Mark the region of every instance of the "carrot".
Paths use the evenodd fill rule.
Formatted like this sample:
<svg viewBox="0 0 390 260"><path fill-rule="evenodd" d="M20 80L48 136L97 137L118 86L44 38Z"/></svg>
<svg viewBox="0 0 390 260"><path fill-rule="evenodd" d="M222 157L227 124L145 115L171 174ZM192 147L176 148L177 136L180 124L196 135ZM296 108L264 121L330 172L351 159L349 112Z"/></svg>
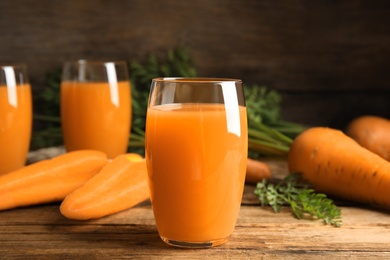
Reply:
<svg viewBox="0 0 390 260"><path fill-rule="evenodd" d="M356 140L360 145L377 154L386 160L390 161L390 120L381 117L375 116L370 116L368 115L359 117L351 121L346 130L346 134Z"/></svg>
<svg viewBox="0 0 390 260"><path fill-rule="evenodd" d="M261 161L248 158L247 161L246 175L245 182L251 184L256 184L264 179L269 179L271 176L271 170L268 164L265 163Z"/></svg>
<svg viewBox="0 0 390 260"><path fill-rule="evenodd" d="M101 152L92 150L83 150L66 153L50 159L41 161L24 167L18 170L0 176L0 210L4 210L19 207L63 200L67 195L80 186L92 176L96 174L107 162L107 158L105 154Z"/></svg>
<svg viewBox="0 0 390 260"><path fill-rule="evenodd" d="M290 148L288 159L288 163L289 171L293 173L302 173L304 179L313 185L314 188L326 194L349 200L378 205L386 207L390 207L390 163L374 153L373 153L361 146L354 140L338 130L322 127L314 127L304 131L294 141Z"/></svg>
<svg viewBox="0 0 390 260"><path fill-rule="evenodd" d="M149 198L149 192L147 180L146 163L141 156L133 154L125 154L117 157L109 163L96 175L89 180L81 187L70 194L65 198L60 207L61 214L69 219L83 220L99 218L105 216L119 212L132 207Z"/></svg>

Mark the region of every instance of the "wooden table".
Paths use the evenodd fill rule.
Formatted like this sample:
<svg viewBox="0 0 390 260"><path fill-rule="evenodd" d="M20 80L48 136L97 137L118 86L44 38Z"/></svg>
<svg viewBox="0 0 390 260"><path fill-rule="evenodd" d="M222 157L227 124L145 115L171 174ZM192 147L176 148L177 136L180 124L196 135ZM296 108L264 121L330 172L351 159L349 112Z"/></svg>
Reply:
<svg viewBox="0 0 390 260"><path fill-rule="evenodd" d="M339 228L325 225L318 221L306 220L297 220L292 216L288 207L283 208L282 212L276 214L268 207L261 207L253 193L253 186L246 186L243 202L235 230L229 242L221 246L209 249L184 249L171 247L162 242L158 235L149 200L133 208L117 214L91 221L75 221L64 218L59 211L59 204L43 205L23 208L0 212L0 259L126 259L130 258L165 259L259 259L263 258L282 259L335 259L339 258L360 259L390 259L390 211L386 211L377 209L353 205L342 206L343 225Z"/></svg>

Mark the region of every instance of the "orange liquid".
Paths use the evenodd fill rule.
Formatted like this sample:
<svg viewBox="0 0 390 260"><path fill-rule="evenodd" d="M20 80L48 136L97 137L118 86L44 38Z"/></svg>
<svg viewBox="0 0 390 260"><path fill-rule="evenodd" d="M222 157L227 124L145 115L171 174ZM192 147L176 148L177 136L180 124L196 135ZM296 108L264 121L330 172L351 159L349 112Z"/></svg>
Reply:
<svg viewBox="0 0 390 260"><path fill-rule="evenodd" d="M69 151L84 149L93 149L105 152L110 159L126 152L128 146L131 123L131 90L129 82L123 81L116 84L112 87L107 83L85 82L87 83L63 82L61 85L61 119L65 148Z"/></svg>
<svg viewBox="0 0 390 260"><path fill-rule="evenodd" d="M31 88L27 83L23 85L17 85L15 89L13 90L4 86L0 85L0 175L20 168L24 166L26 162L26 158L29 148L32 124L32 111Z"/></svg>
<svg viewBox="0 0 390 260"><path fill-rule="evenodd" d="M228 238L233 231L238 215L242 197L245 175L247 155L247 120L245 107L240 107L235 116L229 116L227 121L227 113L222 105L205 105L178 104L157 106L148 109L146 128L146 161L148 169L151 197L156 223L160 236L172 240L188 242L202 242Z"/></svg>

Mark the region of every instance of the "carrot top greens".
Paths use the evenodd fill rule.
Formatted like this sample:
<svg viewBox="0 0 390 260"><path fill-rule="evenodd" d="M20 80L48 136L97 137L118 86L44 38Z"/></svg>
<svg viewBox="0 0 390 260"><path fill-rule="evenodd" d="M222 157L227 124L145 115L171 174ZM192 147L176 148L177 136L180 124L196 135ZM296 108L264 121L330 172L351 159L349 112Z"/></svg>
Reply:
<svg viewBox="0 0 390 260"><path fill-rule="evenodd" d="M337 227L341 226L342 222L341 217L341 211L325 194L316 192L300 182L300 174L290 174L278 183L274 184L270 183L266 180L258 183L254 192L258 197L263 207L264 206L271 206L275 212L280 212L283 205L289 205L294 216L299 219L307 218L316 219L321 219L326 224L330 224Z"/></svg>
<svg viewBox="0 0 390 260"><path fill-rule="evenodd" d="M307 128L303 125L287 121L282 119L280 108L282 99L278 91L269 89L264 86L255 85L251 86L244 86L246 103L248 118L248 146L250 154L250 157L267 156L286 156L294 138L304 130Z"/></svg>

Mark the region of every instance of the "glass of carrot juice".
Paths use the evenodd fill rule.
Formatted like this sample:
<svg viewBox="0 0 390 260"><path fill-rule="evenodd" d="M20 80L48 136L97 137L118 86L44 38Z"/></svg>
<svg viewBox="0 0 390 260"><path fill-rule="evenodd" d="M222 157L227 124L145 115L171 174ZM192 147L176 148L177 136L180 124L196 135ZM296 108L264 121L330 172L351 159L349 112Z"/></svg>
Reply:
<svg viewBox="0 0 390 260"><path fill-rule="evenodd" d="M67 151L71 151L85 149L90 149L99 150L105 152L109 158L114 158L120 154L127 152L129 140L131 124L131 89L129 80L127 63L122 61L106 62L80 60L72 62L66 62L63 66L61 88L60 94L61 120L63 134L64 144Z"/></svg>
<svg viewBox="0 0 390 260"><path fill-rule="evenodd" d="M234 229L239 212L243 191L246 167L247 153L247 116L241 80L232 79L204 78L157 78L152 80L146 119L146 130L145 153L152 206L159 235L164 242L173 246L194 248L216 246L227 242Z"/></svg>
<svg viewBox="0 0 390 260"><path fill-rule="evenodd" d="M26 66L22 64L18 65L0 65L0 175L20 168L25 165L30 143L32 127L32 101L31 88L28 79Z"/></svg>

